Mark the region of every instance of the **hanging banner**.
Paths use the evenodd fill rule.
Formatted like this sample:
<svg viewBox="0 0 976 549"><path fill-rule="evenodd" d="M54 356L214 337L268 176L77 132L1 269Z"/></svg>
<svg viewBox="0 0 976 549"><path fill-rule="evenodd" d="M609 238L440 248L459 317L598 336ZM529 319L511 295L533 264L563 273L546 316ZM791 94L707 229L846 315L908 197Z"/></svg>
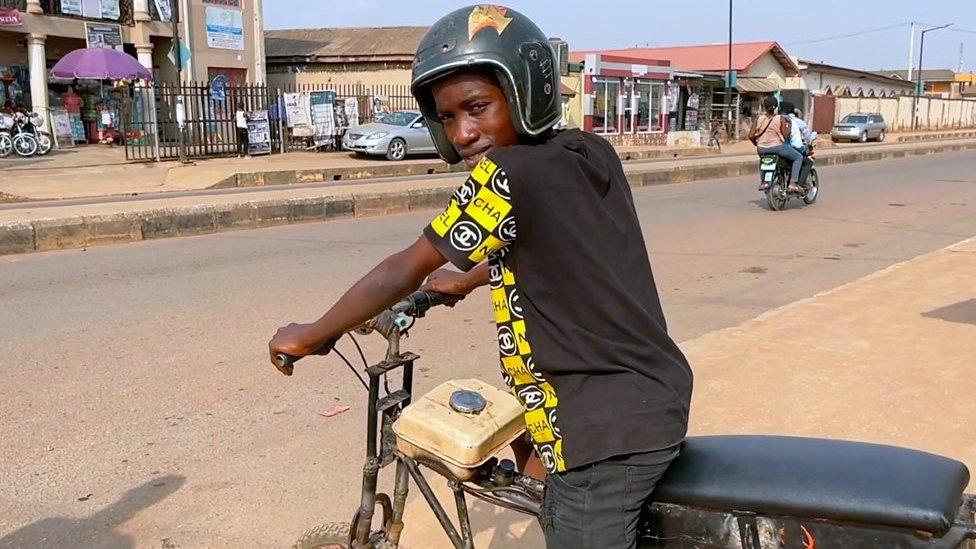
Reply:
<svg viewBox="0 0 976 549"><path fill-rule="evenodd" d="M210 85L210 96L213 101L225 101L226 99L227 76L223 74L217 74L212 78Z"/></svg>
<svg viewBox="0 0 976 549"><path fill-rule="evenodd" d="M359 110L358 99L354 97L345 98L344 109L346 120L348 127L359 126Z"/></svg>
<svg viewBox="0 0 976 549"><path fill-rule="evenodd" d="M61 0L61 13L65 15L76 15L81 16L83 13L82 0Z"/></svg>
<svg viewBox="0 0 976 549"><path fill-rule="evenodd" d="M248 155L267 154L271 153L271 141L268 111L262 110L260 111L251 111L248 116L247 126L248 134Z"/></svg>
<svg viewBox="0 0 976 549"><path fill-rule="evenodd" d="M100 19L102 16L101 0L82 0L82 15L89 18Z"/></svg>
<svg viewBox="0 0 976 549"><path fill-rule="evenodd" d="M20 12L16 9L10 8L2 8L0 11L0 26L21 26L23 22Z"/></svg>
<svg viewBox="0 0 976 549"><path fill-rule="evenodd" d="M120 51L123 51L121 28L118 24L107 24L86 22L87 47L92 48L104 47L109 48L114 48Z"/></svg>
<svg viewBox="0 0 976 549"><path fill-rule="evenodd" d="M335 93L331 91L315 91L309 94L311 124L312 124L314 141L316 146L321 146L332 142L335 130L334 125L334 107Z"/></svg>
<svg viewBox="0 0 976 549"><path fill-rule="evenodd" d="M241 9L241 0L202 0L204 3L225 6Z"/></svg>
<svg viewBox="0 0 976 549"><path fill-rule="evenodd" d="M206 7L206 34L209 47L217 49L244 50L243 12L229 9L210 7Z"/></svg>
<svg viewBox="0 0 976 549"><path fill-rule="evenodd" d="M292 135L298 137L309 137L313 135L312 129L309 123L308 108L308 99L307 94L295 93L284 93L283 95L285 114L287 126L292 129Z"/></svg>
<svg viewBox="0 0 976 549"><path fill-rule="evenodd" d="M172 10L170 0L154 0L154 2L157 12L160 16L160 20L164 22L170 22L172 15Z"/></svg>
<svg viewBox="0 0 976 549"><path fill-rule="evenodd" d="M119 20L121 15L120 10L119 0L101 0L101 19Z"/></svg>
<svg viewBox="0 0 976 549"><path fill-rule="evenodd" d="M86 136L84 124L80 112L72 112L68 114L71 126L71 131L72 137L75 142L85 142L87 138Z"/></svg>

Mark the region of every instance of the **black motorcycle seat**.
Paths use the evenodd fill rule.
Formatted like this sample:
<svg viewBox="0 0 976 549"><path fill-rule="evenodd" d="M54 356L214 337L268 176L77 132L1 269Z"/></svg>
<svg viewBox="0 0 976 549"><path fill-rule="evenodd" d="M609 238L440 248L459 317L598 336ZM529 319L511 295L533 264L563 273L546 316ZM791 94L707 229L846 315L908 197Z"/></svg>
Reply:
<svg viewBox="0 0 976 549"><path fill-rule="evenodd" d="M659 483L653 497L654 501L715 510L753 512L759 514L842 521L923 531L941 537L951 528L970 474L964 464L948 458L915 450L874 444L806 438L774 436L703 436L687 438L680 453Z"/></svg>

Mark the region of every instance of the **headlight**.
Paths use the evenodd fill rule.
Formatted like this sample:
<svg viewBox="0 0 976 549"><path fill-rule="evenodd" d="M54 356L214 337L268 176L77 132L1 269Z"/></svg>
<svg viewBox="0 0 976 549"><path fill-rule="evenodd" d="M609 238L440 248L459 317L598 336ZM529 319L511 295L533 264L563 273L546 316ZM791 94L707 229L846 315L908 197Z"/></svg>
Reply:
<svg viewBox="0 0 976 549"><path fill-rule="evenodd" d="M370 135L365 138L368 140L375 140L380 139L389 135L389 132L379 132Z"/></svg>

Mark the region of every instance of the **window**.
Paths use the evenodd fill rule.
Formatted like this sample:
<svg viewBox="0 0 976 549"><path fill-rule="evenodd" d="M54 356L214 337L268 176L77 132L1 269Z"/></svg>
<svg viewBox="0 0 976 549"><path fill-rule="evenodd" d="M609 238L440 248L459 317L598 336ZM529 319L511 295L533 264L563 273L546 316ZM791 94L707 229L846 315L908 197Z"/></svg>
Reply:
<svg viewBox="0 0 976 549"><path fill-rule="evenodd" d="M617 116L621 81L617 79L596 79L593 100L593 132L598 133L609 134L618 132L617 123Z"/></svg>
<svg viewBox="0 0 976 549"><path fill-rule="evenodd" d="M658 132L662 131L661 115L664 84L638 80L635 85L636 95L636 133Z"/></svg>

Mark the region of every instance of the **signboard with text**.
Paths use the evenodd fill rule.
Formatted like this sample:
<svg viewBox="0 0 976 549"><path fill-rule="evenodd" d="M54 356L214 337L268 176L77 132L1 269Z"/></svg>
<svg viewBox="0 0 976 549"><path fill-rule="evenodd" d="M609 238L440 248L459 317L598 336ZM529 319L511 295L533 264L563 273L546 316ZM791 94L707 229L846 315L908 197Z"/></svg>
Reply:
<svg viewBox="0 0 976 549"><path fill-rule="evenodd" d="M271 153L271 146L270 127L268 113L269 112L265 110L250 112L247 120L248 142L248 155L267 154Z"/></svg>
<svg viewBox="0 0 976 549"><path fill-rule="evenodd" d="M206 35L209 48L224 49L244 51L244 43L243 12L224 8L206 7Z"/></svg>
<svg viewBox="0 0 976 549"><path fill-rule="evenodd" d="M92 48L105 47L114 48L121 51L123 47L121 28L118 24L96 23L86 22L87 47Z"/></svg>

